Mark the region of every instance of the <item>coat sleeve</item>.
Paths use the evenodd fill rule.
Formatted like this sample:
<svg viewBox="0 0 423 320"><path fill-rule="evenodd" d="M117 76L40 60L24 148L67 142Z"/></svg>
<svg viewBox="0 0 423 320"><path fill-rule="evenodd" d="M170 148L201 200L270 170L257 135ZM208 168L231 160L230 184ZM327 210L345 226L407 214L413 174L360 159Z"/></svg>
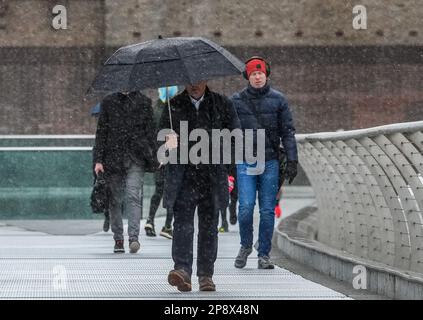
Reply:
<svg viewBox="0 0 423 320"><path fill-rule="evenodd" d="M226 112L223 114L225 114L224 125L226 129L232 130L237 129L241 129L241 125L240 120L233 104L231 100L225 97L224 100L225 108Z"/></svg>
<svg viewBox="0 0 423 320"><path fill-rule="evenodd" d="M286 152L288 162L289 161L298 161L297 146L295 136L296 131L294 125L293 117L287 101L285 98L282 98L282 102L280 106L279 111L280 121L279 119L280 124L279 128L283 146Z"/></svg>
<svg viewBox="0 0 423 320"><path fill-rule="evenodd" d="M101 108L96 130L95 141L95 147L93 150L93 160L94 164L99 163L104 164L104 160L106 145L107 135L109 126L109 122L108 109L109 105L108 101L104 100L101 104Z"/></svg>
<svg viewBox="0 0 423 320"><path fill-rule="evenodd" d="M144 105L143 109L145 109L143 111L146 116L145 120L146 122L148 140L150 145L150 149L154 150L154 159L152 159L155 163L156 159L156 155L158 147L157 134L157 125L156 120L154 116L154 111L152 105L152 100L148 98Z"/></svg>
<svg viewBox="0 0 423 320"><path fill-rule="evenodd" d="M141 111L143 116L141 125L143 126L143 134L140 138L143 142L142 144L143 148L141 152L144 158L145 162L145 170L148 172L153 172L158 169L159 164L157 160L157 153L158 147L156 131L156 125L154 117L154 112L152 106L152 100L149 98L140 94L139 102L142 107Z"/></svg>
<svg viewBox="0 0 423 320"><path fill-rule="evenodd" d="M144 116L144 123L148 140L152 145L152 147L154 143L154 148L156 148L156 130L157 126L156 122L154 118L154 112L152 106L152 100L146 97L142 99L142 112Z"/></svg>

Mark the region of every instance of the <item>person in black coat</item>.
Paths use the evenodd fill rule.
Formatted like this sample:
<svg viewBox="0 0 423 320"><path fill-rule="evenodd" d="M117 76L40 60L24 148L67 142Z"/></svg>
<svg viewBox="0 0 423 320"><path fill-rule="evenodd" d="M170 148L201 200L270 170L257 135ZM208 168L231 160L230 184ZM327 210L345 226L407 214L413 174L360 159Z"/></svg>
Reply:
<svg viewBox="0 0 423 320"><path fill-rule="evenodd" d="M96 133L94 158L95 168L95 173L103 172L111 194L109 210L112 231L114 235L115 244L114 253L124 252L123 224L122 219L122 202L125 196L127 201L125 207L128 217L129 248L131 253L136 253L140 247L138 239L140 228L140 222L142 214L142 189L144 172L154 171L158 165L156 156L155 129L151 100L139 92L120 92L109 95L103 99Z"/></svg>
<svg viewBox="0 0 423 320"><path fill-rule="evenodd" d="M166 163L166 173L164 195L164 207L173 208L174 218L174 225L172 245L172 257L174 261L174 269L168 274L168 283L182 291L191 291L191 281L193 254L194 212L198 207L198 224L197 273L200 291L215 291L215 285L212 279L217 252L218 230L218 209L225 209L229 202L227 165L222 163L216 164L201 163L193 164L190 158L187 164L181 164L180 156L177 163ZM205 81L194 85L188 85L184 91L171 100L171 113L173 129L178 138L177 148L180 152L181 134L181 121L188 121L188 134L195 129L204 129L208 131L211 142L211 129L227 129L232 130L240 127L239 119L229 99L217 93L210 91ZM164 129L170 129L169 112L163 112L159 128ZM189 150L195 142L188 142ZM231 150L223 150L223 152L231 152Z"/></svg>
<svg viewBox="0 0 423 320"><path fill-rule="evenodd" d="M103 229L104 232L108 232L110 228L110 217L108 208L102 213L104 214ZM101 108L100 102L91 109L91 115L95 117L97 123ZM97 179L97 175L94 170L95 166L95 165L94 161L92 166L93 170L92 169L94 180L94 184L95 184ZM93 147L93 154L95 154L95 144Z"/></svg>
<svg viewBox="0 0 423 320"><path fill-rule="evenodd" d="M165 168L166 167L162 166L154 173L155 187L154 193L151 198L150 203L150 208L149 215L145 224L144 228L147 236L152 237L156 237L155 224L155 217L161 201L163 197L164 187L165 172ZM173 215L172 209L168 207L166 214L166 218L165 223L161 230L159 234L165 238L172 239L173 235L172 223ZM159 98L154 109L154 117L158 125L162 113L167 111L167 101L163 102Z"/></svg>

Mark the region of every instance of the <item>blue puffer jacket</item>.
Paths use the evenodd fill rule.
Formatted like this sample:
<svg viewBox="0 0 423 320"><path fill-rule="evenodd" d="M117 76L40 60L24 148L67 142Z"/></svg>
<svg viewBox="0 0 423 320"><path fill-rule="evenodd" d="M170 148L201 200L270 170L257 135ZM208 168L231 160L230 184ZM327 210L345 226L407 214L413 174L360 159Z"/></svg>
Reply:
<svg viewBox="0 0 423 320"><path fill-rule="evenodd" d="M266 131L266 136L265 157L266 161L274 159L278 159L278 147L281 140L287 156L288 161L293 160L298 161L297 148L295 137L295 129L291 112L287 102L282 93L271 88L268 83L262 88L258 89L254 88L250 85L240 92L233 95L231 99L240 119L242 129L253 129L264 128ZM259 125L250 106L252 102L255 106L256 112L260 114L260 122L262 126ZM249 99L251 103L247 103L246 99ZM256 150L256 145L253 149Z"/></svg>

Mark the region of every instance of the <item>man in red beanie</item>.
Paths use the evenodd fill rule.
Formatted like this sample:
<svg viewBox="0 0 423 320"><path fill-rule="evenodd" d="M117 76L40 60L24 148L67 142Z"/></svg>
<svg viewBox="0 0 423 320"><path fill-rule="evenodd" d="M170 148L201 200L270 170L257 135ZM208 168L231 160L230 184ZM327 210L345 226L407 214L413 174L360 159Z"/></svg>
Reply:
<svg viewBox="0 0 423 320"><path fill-rule="evenodd" d="M257 154L257 129L265 129L265 141L264 170L259 174L250 174L252 168L257 168L258 163L249 163L244 159L243 163L237 165L237 177L239 197L239 211L238 215L241 243L241 247L235 261L235 267L242 268L246 266L247 260L252 251L253 241L253 216L257 193L258 191L260 218L258 248L258 269L273 269L274 265L269 259L275 219L274 208L276 196L279 188L279 159L281 141L286 154L287 162L285 176L291 184L297 173L297 164L298 160L294 126L291 112L287 101L282 93L271 88L268 79L270 72L270 66L262 57L253 57L246 61L246 69L243 75L249 82L247 87L240 92L233 95L231 99L240 119L242 129L253 129L255 134L254 145L254 150Z"/></svg>

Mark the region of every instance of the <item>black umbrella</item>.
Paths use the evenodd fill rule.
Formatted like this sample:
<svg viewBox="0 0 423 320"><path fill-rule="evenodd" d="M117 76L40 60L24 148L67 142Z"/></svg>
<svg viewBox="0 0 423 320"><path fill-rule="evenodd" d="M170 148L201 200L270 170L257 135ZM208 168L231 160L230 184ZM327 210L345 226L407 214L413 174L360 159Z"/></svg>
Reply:
<svg viewBox="0 0 423 320"><path fill-rule="evenodd" d="M103 93L133 91L137 91L149 88L156 88L177 85L195 84L201 81L226 76L240 74L245 68L244 63L219 45L207 39L200 37L188 37L160 38L141 43L123 47L117 50L105 63L89 89L89 93L99 92Z"/></svg>
<svg viewBox="0 0 423 320"><path fill-rule="evenodd" d="M190 37L162 38L124 47L117 50L105 63L89 89L89 93L98 92L106 93L111 92L136 91L148 88L156 88L177 85L193 84L203 80L207 80L220 77L239 74L244 70L244 63L219 45L207 39L199 37Z"/></svg>

